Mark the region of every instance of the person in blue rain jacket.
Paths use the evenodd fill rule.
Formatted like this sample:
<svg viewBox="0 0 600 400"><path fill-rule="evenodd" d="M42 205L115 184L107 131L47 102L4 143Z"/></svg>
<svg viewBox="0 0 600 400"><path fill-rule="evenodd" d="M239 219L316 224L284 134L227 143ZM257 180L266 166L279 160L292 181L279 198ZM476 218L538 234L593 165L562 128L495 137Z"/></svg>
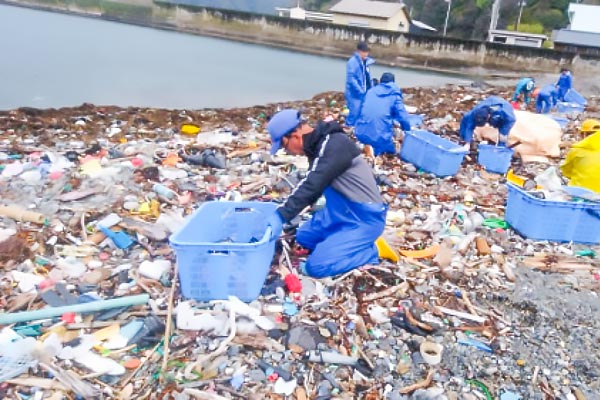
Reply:
<svg viewBox="0 0 600 400"><path fill-rule="evenodd" d="M516 121L516 119L512 105L508 101L496 96L491 96L479 102L472 110L471 110L464 115L461 121L460 128L460 135L463 140L470 143L472 141L474 129L479 126L483 126L487 124L499 130L499 144L503 145L507 144L509 134Z"/></svg>
<svg viewBox="0 0 600 400"><path fill-rule="evenodd" d="M394 132L394 122L398 122L404 131L409 131L411 127L409 119L409 115L404 106L402 92L395 82L395 77L392 73L386 72L381 77L379 84L368 91L362 106L360 115L355 127L355 133L358 140L362 143L372 146L375 156L385 153L396 154L395 144L393 140Z"/></svg>
<svg viewBox="0 0 600 400"><path fill-rule="evenodd" d="M549 112L552 108L556 106L558 99L558 90L555 85L550 84L543 87L539 92L537 96L536 103L536 112L545 114Z"/></svg>
<svg viewBox="0 0 600 400"><path fill-rule="evenodd" d="M516 87L512 100L514 102L518 101L521 96L523 96L523 100L526 104L529 103L530 95L533 91L535 87L535 81L532 77L527 77L519 80Z"/></svg>
<svg viewBox="0 0 600 400"><path fill-rule="evenodd" d="M572 87L572 76L570 71L566 68L562 68L560 74L559 78L556 84L558 91L558 101L565 102L565 96Z"/></svg>
<svg viewBox="0 0 600 400"><path fill-rule="evenodd" d="M308 156L309 170L287 199L267 220L277 236L283 224L290 221L304 209L318 200L322 194L326 200L324 208L316 211L311 219L300 226L296 234L296 242L311 251L303 271L313 277L319 278L341 274L366 264L379 263L379 256L375 242L384 230L387 208L378 189L373 171L361 154L357 145L345 133L337 122L319 122L314 128L302 120L298 110L288 109L279 112L272 117L267 126L272 142L272 154L282 147L290 154Z"/></svg>
<svg viewBox="0 0 600 400"><path fill-rule="evenodd" d="M346 118L346 126L354 126L359 116L361 106L367 91L371 88L372 84L369 67L374 63L373 59L369 57L369 48L366 42L359 42L356 51L348 61L346 67L346 75L345 98L349 113Z"/></svg>

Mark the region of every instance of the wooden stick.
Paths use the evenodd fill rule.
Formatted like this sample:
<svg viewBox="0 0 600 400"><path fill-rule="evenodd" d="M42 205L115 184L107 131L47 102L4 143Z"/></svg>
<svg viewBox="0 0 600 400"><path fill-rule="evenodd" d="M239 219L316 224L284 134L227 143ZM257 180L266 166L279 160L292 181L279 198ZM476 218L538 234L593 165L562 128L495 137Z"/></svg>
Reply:
<svg viewBox="0 0 600 400"><path fill-rule="evenodd" d="M461 291L462 295L462 300L464 304L472 315L477 316L479 316L475 310L468 296L468 293L464 291Z"/></svg>
<svg viewBox="0 0 600 400"><path fill-rule="evenodd" d="M400 389L399 392L401 394L408 394L422 388L427 388L432 382L433 377L434 373L433 369L430 369L425 379L421 381L411 385L405 387Z"/></svg>
<svg viewBox="0 0 600 400"><path fill-rule="evenodd" d="M405 308L405 314L409 323L418 327L426 331L431 332L433 331L433 328L427 324L424 323L416 319L411 313L409 308Z"/></svg>
<svg viewBox="0 0 600 400"><path fill-rule="evenodd" d="M164 378L164 372L166 371L168 362L170 345L170 337L172 322L173 305L174 301L174 296L177 284L178 278L178 263L175 263L174 272L171 289L169 297L169 301L167 313L167 318L165 327L163 361L161 367L161 382Z"/></svg>
<svg viewBox="0 0 600 400"><path fill-rule="evenodd" d="M470 320L479 323L484 323L486 320L486 318L458 311L444 307L440 306L436 306L437 309L441 312L445 314L454 316L459 318L464 319Z"/></svg>
<svg viewBox="0 0 600 400"><path fill-rule="evenodd" d="M372 301L395 294L398 291L407 291L409 287L408 282L402 282L401 284L394 286L376 293L373 293L367 296L363 297L362 302L368 302Z"/></svg>
<svg viewBox="0 0 600 400"><path fill-rule="evenodd" d="M191 389L187 388L189 389L184 389L183 393L194 398L202 400L228 400L227 398L210 392L202 391L195 389Z"/></svg>

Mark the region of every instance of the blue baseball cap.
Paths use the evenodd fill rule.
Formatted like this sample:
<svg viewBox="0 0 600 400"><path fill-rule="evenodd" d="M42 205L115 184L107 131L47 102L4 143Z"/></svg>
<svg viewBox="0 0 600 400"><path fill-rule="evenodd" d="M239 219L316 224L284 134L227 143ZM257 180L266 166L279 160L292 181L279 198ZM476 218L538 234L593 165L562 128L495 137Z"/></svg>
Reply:
<svg viewBox="0 0 600 400"><path fill-rule="evenodd" d="M272 146L269 154L273 155L280 149L282 138L289 134L299 126L302 121L300 111L293 109L286 109L277 113L272 117L267 125L267 129L271 137Z"/></svg>

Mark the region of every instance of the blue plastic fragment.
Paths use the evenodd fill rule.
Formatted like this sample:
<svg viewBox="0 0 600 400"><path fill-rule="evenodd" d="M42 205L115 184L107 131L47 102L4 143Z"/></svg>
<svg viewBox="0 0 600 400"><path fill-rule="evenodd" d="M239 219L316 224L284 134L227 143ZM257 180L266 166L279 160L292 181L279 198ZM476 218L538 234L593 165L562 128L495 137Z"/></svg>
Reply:
<svg viewBox="0 0 600 400"><path fill-rule="evenodd" d="M503 393L500 396L500 400L521 400L521 398L518 394L511 392L508 391Z"/></svg>
<svg viewBox="0 0 600 400"><path fill-rule="evenodd" d="M236 390L240 390L244 382L244 375L239 373L234 375L233 375L230 381L231 386Z"/></svg>
<svg viewBox="0 0 600 400"><path fill-rule="evenodd" d="M284 313L289 316L293 316L297 314L299 310L295 303L290 302L286 302L285 304L284 302L283 309Z"/></svg>
<svg viewBox="0 0 600 400"><path fill-rule="evenodd" d="M491 347L480 341L474 339L468 338L462 338L464 339L459 339L458 343L464 345L471 346L483 351L490 353L494 353Z"/></svg>

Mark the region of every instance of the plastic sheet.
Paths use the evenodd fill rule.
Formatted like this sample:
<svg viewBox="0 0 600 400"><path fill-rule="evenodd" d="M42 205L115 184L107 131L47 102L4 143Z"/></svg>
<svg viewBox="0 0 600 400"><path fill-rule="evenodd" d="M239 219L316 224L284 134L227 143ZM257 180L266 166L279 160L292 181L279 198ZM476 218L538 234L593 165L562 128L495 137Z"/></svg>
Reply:
<svg viewBox="0 0 600 400"><path fill-rule="evenodd" d="M570 178L569 186L574 186L586 188L600 193L600 131L583 140L574 144L568 154L565 161L561 167L561 171L565 177Z"/></svg>
<svg viewBox="0 0 600 400"><path fill-rule="evenodd" d="M515 111L516 118L516 122L510 133L508 142L509 146L518 142L522 143L514 148L515 152L520 155L524 162L547 162L549 157L556 157L560 156L560 148L562 132L559 124L553 119L545 115L532 113L525 111ZM476 128L475 133L477 138L496 142L498 138L498 131L494 128L487 126Z"/></svg>

